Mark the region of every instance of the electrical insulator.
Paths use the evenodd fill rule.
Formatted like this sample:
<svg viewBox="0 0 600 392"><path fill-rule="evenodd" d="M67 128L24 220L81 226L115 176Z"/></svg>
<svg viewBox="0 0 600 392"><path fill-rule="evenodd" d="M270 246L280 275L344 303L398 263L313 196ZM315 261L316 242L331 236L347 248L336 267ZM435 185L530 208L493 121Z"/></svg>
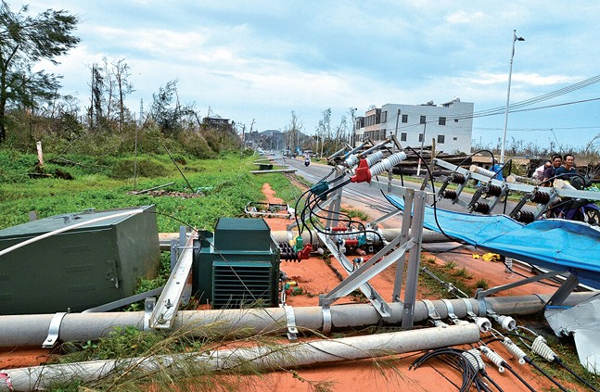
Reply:
<svg viewBox="0 0 600 392"><path fill-rule="evenodd" d="M546 359L549 362L553 362L558 359L558 355L548 346L543 336L538 335L534 341L531 347L532 351Z"/></svg>
<svg viewBox="0 0 600 392"><path fill-rule="evenodd" d="M453 172L451 175L451 182L457 184L464 184L466 180L464 175L460 173L456 172Z"/></svg>
<svg viewBox="0 0 600 392"><path fill-rule="evenodd" d="M496 197L501 195L502 193L502 189L500 186L494 185L490 185L489 188L486 193L487 195Z"/></svg>
<svg viewBox="0 0 600 392"><path fill-rule="evenodd" d="M532 202L542 204L546 204L548 203L550 199L550 195L548 193L544 192L543 192L538 191L534 192L532 197L531 200Z"/></svg>
<svg viewBox="0 0 600 392"><path fill-rule="evenodd" d="M465 357L473 367L478 372L485 369L485 364L482 359L481 357L481 353L479 350L475 349L471 349L462 353L463 357Z"/></svg>
<svg viewBox="0 0 600 392"><path fill-rule="evenodd" d="M299 259L298 254L290 244L281 242L278 245L280 252L280 259L286 262L295 261L299 261Z"/></svg>
<svg viewBox="0 0 600 392"><path fill-rule="evenodd" d="M389 156L388 158L382 160L376 164L370 167L368 159L364 159L360 161L359 165L355 172L356 173L352 178L351 176L351 181L356 183L365 182L365 181L370 183L373 176L376 176L387 170L391 169L402 161L406 159L406 154L403 152L399 152Z"/></svg>
<svg viewBox="0 0 600 392"><path fill-rule="evenodd" d="M496 176L496 173L493 171L491 171L475 165L471 165L469 169L473 172L479 174L486 176L491 178Z"/></svg>
<svg viewBox="0 0 600 392"><path fill-rule="evenodd" d="M516 329L516 322L512 317L508 316L499 316L496 320L501 326L504 330L508 331L512 331Z"/></svg>
<svg viewBox="0 0 600 392"><path fill-rule="evenodd" d="M499 315L496 313L492 311L488 311L488 316L492 317L498 324L500 324L503 329L507 331L512 331L516 329L516 322L513 318L509 316Z"/></svg>
<svg viewBox="0 0 600 392"><path fill-rule="evenodd" d="M457 192L452 190L444 190L443 197L445 199L455 200L457 197Z"/></svg>
<svg viewBox="0 0 600 392"><path fill-rule="evenodd" d="M378 175L386 171L391 169L402 161L406 159L407 157L406 153L402 152L398 152L391 155L387 158L382 160L371 168L371 175L374 176Z"/></svg>
<svg viewBox="0 0 600 392"><path fill-rule="evenodd" d="M520 211L516 213L515 218L518 222L526 223L530 223L534 221L535 220L535 216L532 212L528 211Z"/></svg>
<svg viewBox="0 0 600 392"><path fill-rule="evenodd" d="M480 332L485 333L490 331L492 327L492 325L489 319L482 317L475 317L473 321L475 322L478 327L480 331Z"/></svg>
<svg viewBox="0 0 600 392"><path fill-rule="evenodd" d="M473 206L473 211L484 214L488 214L490 211L490 206L488 205L489 204L476 202Z"/></svg>
<svg viewBox="0 0 600 392"><path fill-rule="evenodd" d="M515 357L518 359L519 364L524 365L526 362L524 358L528 355L527 354L509 338L505 337L502 343L507 350Z"/></svg>
<svg viewBox="0 0 600 392"><path fill-rule="evenodd" d="M482 346L480 349L483 354L493 363L497 366L500 373L504 373L505 369L504 365L502 364L506 363L502 357L495 352L488 348L489 347Z"/></svg>
<svg viewBox="0 0 600 392"><path fill-rule="evenodd" d="M344 162L343 164L347 167L349 168L352 167L358 163L359 159L357 155L355 154L351 154L353 155L348 156Z"/></svg>
<svg viewBox="0 0 600 392"><path fill-rule="evenodd" d="M382 151L378 151L372 154L371 154L365 158L369 167L371 167L378 162L383 158L383 153Z"/></svg>

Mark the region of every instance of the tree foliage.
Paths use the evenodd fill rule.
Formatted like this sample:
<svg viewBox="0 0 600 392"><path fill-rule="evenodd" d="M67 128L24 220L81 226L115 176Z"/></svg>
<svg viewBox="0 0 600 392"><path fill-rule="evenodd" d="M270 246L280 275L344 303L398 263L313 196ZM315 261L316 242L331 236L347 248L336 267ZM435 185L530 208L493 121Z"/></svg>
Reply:
<svg viewBox="0 0 600 392"><path fill-rule="evenodd" d="M6 111L12 105L33 108L38 101L53 99L59 87L59 76L41 71L33 71L34 65L43 60L47 60L54 64L58 63L57 58L76 46L80 39L72 34L79 20L64 10L56 11L48 9L36 16L28 16L28 6L22 6L18 12L13 12L8 4L2 0L0 7L0 144L6 139Z"/></svg>
<svg viewBox="0 0 600 392"><path fill-rule="evenodd" d="M150 112L150 116L165 135L172 135L183 128L183 123L190 115L194 116L195 112L190 108L182 106L179 101L177 91L177 79L169 81L164 87L160 86L158 93L153 94L153 104Z"/></svg>

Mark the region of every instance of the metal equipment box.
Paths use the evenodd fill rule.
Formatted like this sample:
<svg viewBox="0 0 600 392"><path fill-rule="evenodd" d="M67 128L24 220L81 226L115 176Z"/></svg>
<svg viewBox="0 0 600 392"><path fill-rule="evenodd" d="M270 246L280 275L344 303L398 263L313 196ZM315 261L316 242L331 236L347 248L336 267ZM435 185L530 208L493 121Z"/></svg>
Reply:
<svg viewBox="0 0 600 392"><path fill-rule="evenodd" d="M65 311L80 311L133 295L139 278L155 276L160 256L155 206L134 207L142 213L113 217L135 208L59 215L0 230L0 251L22 242L69 226L89 222L83 225L40 240L0 256L0 315L17 314L50 313Z"/></svg>
<svg viewBox="0 0 600 392"><path fill-rule="evenodd" d="M264 219L220 218L216 225L214 233L201 232L200 245L194 255L192 287L193 292L201 303L211 303L213 308L232 308L246 306L276 306L278 302L278 284L280 259L278 246L271 240L270 230Z"/></svg>

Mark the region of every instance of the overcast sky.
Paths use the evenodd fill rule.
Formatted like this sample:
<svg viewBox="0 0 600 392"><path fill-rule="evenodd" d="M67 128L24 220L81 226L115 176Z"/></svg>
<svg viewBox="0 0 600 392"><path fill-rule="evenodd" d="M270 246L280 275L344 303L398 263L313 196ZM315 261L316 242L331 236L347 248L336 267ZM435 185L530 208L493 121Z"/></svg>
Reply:
<svg viewBox="0 0 600 392"><path fill-rule="evenodd" d="M49 8L67 10L81 18L77 33L82 42L55 67L47 66L45 70L63 75L63 93L78 96L82 107L89 106L90 64L124 59L131 70L135 91L128 99L130 110L138 114L142 98L146 109L150 107L153 93L170 81L178 78L179 99L184 104L194 104L203 117L208 111L249 127L254 119L254 130L286 129L294 110L307 133L313 133L325 109L331 108L333 126L354 107L361 115L372 105L379 107L387 103L420 104L433 100L437 105L457 97L466 102L475 102L475 112L505 106L514 29L527 40L516 43L510 103L526 100L561 89L600 74L600 2L583 0L565 1L534 0L518 1L464 1L424 0L336 1L314 0L291 1L107 0L39 0L24 2L9 0L14 12L23 4L29 4L32 14ZM589 100L588 102L509 114L508 141L512 138L548 147L551 140L564 148L581 146L600 133L600 99L600 84L596 83L584 88L526 108ZM504 114L474 118L473 140L495 145L502 134Z"/></svg>

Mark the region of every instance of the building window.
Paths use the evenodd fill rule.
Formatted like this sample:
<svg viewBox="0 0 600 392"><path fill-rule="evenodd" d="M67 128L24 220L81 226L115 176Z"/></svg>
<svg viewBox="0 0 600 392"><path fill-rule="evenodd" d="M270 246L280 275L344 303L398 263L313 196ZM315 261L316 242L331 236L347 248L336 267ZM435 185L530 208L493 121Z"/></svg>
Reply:
<svg viewBox="0 0 600 392"><path fill-rule="evenodd" d="M425 124L426 122L426 116L420 116L420 124Z"/></svg>
<svg viewBox="0 0 600 392"><path fill-rule="evenodd" d="M402 117L402 123L407 123L408 121L408 116L407 114L403 114Z"/></svg>
<svg viewBox="0 0 600 392"><path fill-rule="evenodd" d="M419 134L419 138L418 142L423 142L423 134L421 133Z"/></svg>
<svg viewBox="0 0 600 392"><path fill-rule="evenodd" d="M457 137L455 137L457 136L453 137L453 141L457 141Z"/></svg>
<svg viewBox="0 0 600 392"><path fill-rule="evenodd" d="M459 120L458 119L454 119L454 121L456 124Z"/></svg>
<svg viewBox="0 0 600 392"><path fill-rule="evenodd" d="M445 135L438 135L437 140L438 144L443 144L445 140Z"/></svg>
<svg viewBox="0 0 600 392"><path fill-rule="evenodd" d="M400 140L404 142L406 142L407 138L407 133L403 132L402 131Z"/></svg>
<svg viewBox="0 0 600 392"><path fill-rule="evenodd" d="M446 124L446 117L439 117L439 125L441 126L445 126Z"/></svg>
<svg viewBox="0 0 600 392"><path fill-rule="evenodd" d="M381 122L383 123L387 122L387 111L383 111L381 115Z"/></svg>

